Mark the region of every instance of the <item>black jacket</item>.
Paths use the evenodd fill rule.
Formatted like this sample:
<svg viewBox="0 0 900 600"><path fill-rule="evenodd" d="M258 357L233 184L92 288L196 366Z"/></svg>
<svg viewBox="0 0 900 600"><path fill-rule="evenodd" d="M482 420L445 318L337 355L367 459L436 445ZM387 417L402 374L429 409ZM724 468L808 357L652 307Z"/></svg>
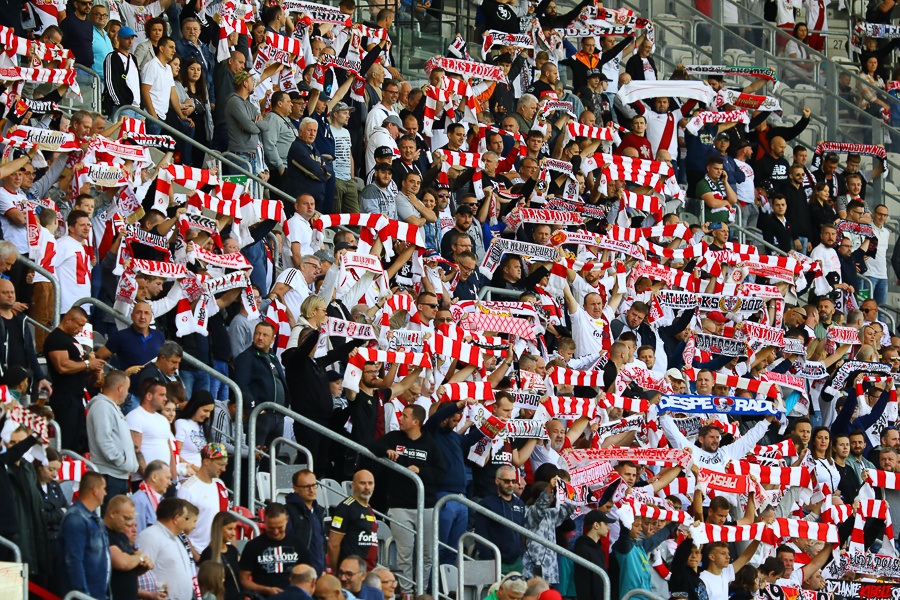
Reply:
<svg viewBox="0 0 900 600"><path fill-rule="evenodd" d="M777 247L784 252L789 252L793 247L793 240L797 237L794 233L790 221L786 219L784 224L774 215L766 215L760 218L759 223L759 227L762 232L765 241Z"/></svg>
<svg viewBox="0 0 900 600"><path fill-rule="evenodd" d="M319 545L323 550L327 548L327 531L324 523L325 509L316 501L311 511L297 493L290 493L285 500L285 506L289 515L288 532L298 537L303 542L303 547L308 549L312 553L312 519L318 521L321 531L325 533ZM325 555L319 557L323 566L325 562Z"/></svg>
<svg viewBox="0 0 900 600"><path fill-rule="evenodd" d="M113 51L107 55L104 61L104 79L105 83L102 101L103 110L110 116L114 110L120 106L136 105L140 104L140 99L135 97L132 91L128 86L126 80L126 74L133 68L138 75L138 79L140 83L140 72L136 60L129 53L127 70L117 51Z"/></svg>
<svg viewBox="0 0 900 600"><path fill-rule="evenodd" d="M346 362L352 349L365 344L366 340L352 340L346 344L335 348L323 357L316 359L311 358L310 354L318 342L319 332L314 330L294 348L287 348L282 355L282 361L290 394L290 409L320 424L328 425L334 406L325 367L335 362Z"/></svg>
<svg viewBox="0 0 900 600"><path fill-rule="evenodd" d="M600 576L575 563L574 568L574 582L577 600L594 600L603 596L604 582ZM600 544L586 535L582 535L575 541L573 552L580 557L606 570L607 566L606 558Z"/></svg>
<svg viewBox="0 0 900 600"><path fill-rule="evenodd" d="M284 371L281 365L275 357L271 355L268 357L255 347L251 345L237 356L234 360L234 379L244 396L245 410L252 410L257 404L276 401L276 380L280 381L287 401L288 388Z"/></svg>
<svg viewBox="0 0 900 600"><path fill-rule="evenodd" d="M17 358L16 363L26 363L33 374L32 383L33 392L36 396L37 383L47 378L46 370L39 364L31 329L27 326L25 313L16 313L10 321L12 325L20 329L24 343L24 347L9 347L9 333L5 321L0 318L0 368L0 376L5 377L11 357Z"/></svg>
<svg viewBox="0 0 900 600"><path fill-rule="evenodd" d="M9 509L16 506L13 488L7 465L11 465L20 460L31 447L38 443L38 439L33 434L24 440L0 454L0 506L7 507L4 518L0 520L0 535L12 540L20 531L20 525L15 510ZM0 428L5 422L6 418L5 413L0 419Z"/></svg>

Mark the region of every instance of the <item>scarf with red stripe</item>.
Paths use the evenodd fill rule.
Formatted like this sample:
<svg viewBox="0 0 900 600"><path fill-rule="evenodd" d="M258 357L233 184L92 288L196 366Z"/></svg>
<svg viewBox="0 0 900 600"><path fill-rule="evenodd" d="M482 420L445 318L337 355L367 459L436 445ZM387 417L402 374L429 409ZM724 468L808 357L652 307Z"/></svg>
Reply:
<svg viewBox="0 0 900 600"><path fill-rule="evenodd" d="M219 181L211 171L180 165L173 164L163 170L159 171L156 183L156 194L154 198L153 208L165 212L169 205L174 189L172 184L177 184L192 190L198 190L202 187L209 185L219 185Z"/></svg>
<svg viewBox="0 0 900 600"><path fill-rule="evenodd" d="M812 488L812 475L808 467L770 467L751 463L745 460L730 461L725 472L741 475L754 475L762 485L778 485L783 488L791 487Z"/></svg>
<svg viewBox="0 0 900 600"><path fill-rule="evenodd" d="M474 399L480 402L492 402L494 398L493 388L489 382L458 382L444 383L441 387L443 392L440 396L440 402L454 402L466 399Z"/></svg>
<svg viewBox="0 0 900 600"><path fill-rule="evenodd" d="M363 366L368 362L374 362L422 367L424 369L432 368L431 355L426 353L393 352L367 348L359 348L357 354L349 359L348 366L344 376L344 387L355 392L359 392L359 382L361 378Z"/></svg>
<svg viewBox="0 0 900 600"><path fill-rule="evenodd" d="M282 303L277 299L273 299L267 310L265 317L265 321L272 324L276 331L275 352L276 356L280 358L282 353L287 347L291 332L291 328L286 305Z"/></svg>
<svg viewBox="0 0 900 600"><path fill-rule="evenodd" d="M480 348L467 343L459 339L454 339L440 334L436 334L426 341L432 353L457 359L459 362L474 366L480 369L484 367L483 356Z"/></svg>
<svg viewBox="0 0 900 600"><path fill-rule="evenodd" d="M691 464L692 455L689 449L649 448L619 447L611 447L610 448L583 450L574 450L564 455L565 460L570 467L593 461L628 461L640 464L655 466L681 466L686 469Z"/></svg>

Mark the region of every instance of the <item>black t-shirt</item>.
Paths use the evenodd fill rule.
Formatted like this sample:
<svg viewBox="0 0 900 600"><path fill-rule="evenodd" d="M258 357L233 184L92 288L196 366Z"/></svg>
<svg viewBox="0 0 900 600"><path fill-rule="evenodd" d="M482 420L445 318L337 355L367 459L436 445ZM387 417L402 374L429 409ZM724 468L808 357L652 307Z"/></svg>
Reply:
<svg viewBox="0 0 900 600"><path fill-rule="evenodd" d="M385 395L390 393L390 389L376 389L372 396L361 389L354 400L348 403L349 414L353 424L352 431L350 435L351 439L367 447L374 443L375 439L384 434L384 419L379 419L379 415L383 415L383 407L385 403Z"/></svg>
<svg viewBox="0 0 900 600"><path fill-rule="evenodd" d="M331 530L344 535L341 541L339 562L348 556L356 555L366 558L368 569L373 569L377 565L378 547L377 525L374 512L370 506L364 506L351 496L344 500L335 510L331 523Z"/></svg>
<svg viewBox="0 0 900 600"><path fill-rule="evenodd" d="M250 571L253 582L259 585L270 587L276 587L286 590L290 587L289 575L294 566L301 564L311 564L309 555L302 543L295 535L288 534L282 540L276 541L272 540L266 535L262 535L249 541L245 546L240 558L239 566L241 571Z"/></svg>
<svg viewBox="0 0 900 600"><path fill-rule="evenodd" d="M512 466L513 449L519 449L529 440L521 438L505 442L502 448L496 452L492 452L483 468L471 462L474 494L478 498L483 498L497 494L496 475L497 469L501 466ZM486 437L480 433L481 438Z"/></svg>
<svg viewBox="0 0 900 600"><path fill-rule="evenodd" d="M113 569L111 573L110 586L113 598L137 598L138 594L138 575L136 570L124 571ZM107 528L107 533L110 547L116 547L124 553L128 555L132 555L136 552L124 532L118 532Z"/></svg>
<svg viewBox="0 0 900 600"><path fill-rule="evenodd" d="M47 365L54 388L52 395L69 398L82 396L86 379L87 370L73 374L65 375L56 371L52 361L48 360ZM51 352L60 351L66 352L70 361L83 362L85 358L81 345L72 337L57 327L47 336L44 346L45 355L49 356Z"/></svg>
<svg viewBox="0 0 900 600"><path fill-rule="evenodd" d="M221 554L221 560L225 570L225 600L243 600L244 596L241 590L239 576L239 555L237 550L234 546L229 545L225 553ZM200 561L201 563L211 559L212 555L211 548L207 547L201 554ZM117 600L115 596L113 600Z"/></svg>
<svg viewBox="0 0 900 600"><path fill-rule="evenodd" d="M14 319L7 319L3 319L8 338L7 345L7 368L16 365L25 368L29 368L27 357L25 350L25 343L22 328Z"/></svg>

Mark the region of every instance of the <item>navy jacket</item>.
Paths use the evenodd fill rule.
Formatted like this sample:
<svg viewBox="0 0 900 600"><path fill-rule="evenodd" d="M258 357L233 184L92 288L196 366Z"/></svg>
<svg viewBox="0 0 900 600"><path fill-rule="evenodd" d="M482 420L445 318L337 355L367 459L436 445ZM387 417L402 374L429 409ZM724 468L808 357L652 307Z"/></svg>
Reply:
<svg viewBox="0 0 900 600"><path fill-rule="evenodd" d="M191 44L186 39L179 39L176 43L176 52L180 58L184 61L190 58L195 58L200 61L206 81L209 98L210 103L215 104L216 100L215 85L213 81L213 70L216 64L216 60L208 46L201 41L199 47Z"/></svg>
<svg viewBox="0 0 900 600"><path fill-rule="evenodd" d="M281 364L273 355L268 358L260 351L252 345L234 359L234 379L244 395L246 405L250 409L263 402L276 401L276 379L280 381L283 387L284 397L284 403L287 404L288 390L285 374Z"/></svg>
<svg viewBox="0 0 900 600"><path fill-rule="evenodd" d="M311 596L303 590L295 585L292 585L284 591L278 594L269 597L269 600L312 600Z"/></svg>
<svg viewBox="0 0 900 600"><path fill-rule="evenodd" d="M321 159L313 146L299 139L292 143L287 156L288 164L283 181L284 191L294 198L301 193L309 193L318 201L322 201L325 196L325 183L329 176Z"/></svg>
<svg viewBox="0 0 900 600"><path fill-rule="evenodd" d="M495 544L499 548L503 562L507 564L516 562L523 554L523 546L520 534L503 525L476 513L475 518L475 533L484 537ZM517 496L513 495L509 503L498 495L494 495L484 498L479 505L523 527L526 509L525 504ZM478 546L479 556L490 557L494 555L483 546Z"/></svg>
<svg viewBox="0 0 900 600"><path fill-rule="evenodd" d="M432 437L440 449L446 468L444 475L437 484L437 493L444 492L458 494L466 494L466 467L464 458L471 444L467 442L466 436L461 435L454 431L440 427L440 423L446 419L461 411L453 401L445 404L430 417L423 426L423 431L427 431Z"/></svg>

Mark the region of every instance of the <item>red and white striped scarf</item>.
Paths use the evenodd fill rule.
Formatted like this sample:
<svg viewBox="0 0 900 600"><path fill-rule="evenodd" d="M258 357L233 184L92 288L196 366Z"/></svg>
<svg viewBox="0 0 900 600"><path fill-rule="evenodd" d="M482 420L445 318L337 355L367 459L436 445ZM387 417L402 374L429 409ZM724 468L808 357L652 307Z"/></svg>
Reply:
<svg viewBox="0 0 900 600"><path fill-rule="evenodd" d="M689 227L682 223L677 224L657 225L652 227L638 228L634 228L622 227L613 225L608 229L607 236L613 239L623 241L636 242L643 238L657 238L661 237L670 238L678 238L689 240L692 236Z"/></svg>
<svg viewBox="0 0 900 600"><path fill-rule="evenodd" d="M271 47L277 50L280 50L289 54L295 58L295 62L299 65L301 69L305 69L306 65L306 55L304 47L301 40L292 37L288 37L271 31L266 31L266 43Z"/></svg>
<svg viewBox="0 0 900 600"><path fill-rule="evenodd" d="M831 543L838 543L839 539L838 530L836 524L824 523L820 523L803 520L780 518L776 518L773 523L768 526L769 531L774 538L778 540L791 537L802 539L816 540Z"/></svg>
<svg viewBox="0 0 900 600"><path fill-rule="evenodd" d="M376 362L390 364L398 364L410 366L417 366L426 369L432 368L431 355L426 353L416 353L385 351L369 348L359 348L357 354L349 359L344 378L344 388L358 392L363 367L366 362Z"/></svg>
<svg viewBox="0 0 900 600"><path fill-rule="evenodd" d="M49 62L74 60L74 54L71 50L51 44L46 44L36 40L30 40L17 36L14 29L0 25L0 41L5 47L5 53L11 56L16 55L31 57L33 66L40 67L43 62Z"/></svg>
<svg viewBox="0 0 900 600"><path fill-rule="evenodd" d="M762 485L779 485L783 487L798 487L811 488L812 480L811 472L808 467L770 467L751 463L745 460L731 461L727 467L727 471L735 474L746 475L754 475Z"/></svg>
<svg viewBox="0 0 900 600"><path fill-rule="evenodd" d="M623 190L623 195L620 201L620 211L624 211L626 207L650 213L655 218L656 222L661 222L663 217L663 208L658 196L640 194L627 190Z"/></svg>
<svg viewBox="0 0 900 600"><path fill-rule="evenodd" d="M564 455L565 460L570 467L592 461L628 461L640 464L655 466L672 466L679 465L686 469L690 464L693 457L689 449L650 448L620 447L611 447L602 449L574 450Z"/></svg>
<svg viewBox="0 0 900 600"><path fill-rule="evenodd" d="M891 489L897 489L897 473L874 469L866 469L866 474L864 482L869 484L873 487Z"/></svg>
<svg viewBox="0 0 900 600"><path fill-rule="evenodd" d="M2 140L6 145L17 148L28 149L36 146L42 150L54 152L68 152L80 150L80 145L72 133L56 131L20 125L8 130Z"/></svg>
<svg viewBox="0 0 900 600"><path fill-rule="evenodd" d="M778 388L772 383L716 372L714 374L714 383L717 385L724 385L730 388L746 389L756 394L763 394L770 398L774 399L778 397ZM694 368L690 367L683 370L686 377L691 381L696 381L698 370Z"/></svg>
<svg viewBox="0 0 900 600"><path fill-rule="evenodd" d="M682 525L690 526L695 520L685 511L661 509L655 506L644 504L633 498L627 498L626 502L631 505L635 515L652 519L660 519L669 522L676 522Z"/></svg>
<svg viewBox="0 0 900 600"><path fill-rule="evenodd" d="M271 323L275 329L276 333L275 350L276 356L280 358L282 353L287 347L291 332L291 328L287 312L287 307L277 299L273 299L267 310L265 317L265 321Z"/></svg>
<svg viewBox="0 0 900 600"><path fill-rule="evenodd" d="M200 210L204 209L209 210L219 215L229 216L239 223L241 219L240 200L225 200L197 190L188 199L188 206L196 208Z"/></svg>
<svg viewBox="0 0 900 600"><path fill-rule="evenodd" d="M439 334L436 334L428 340L427 344L433 353L454 358L460 362L481 369L484 365L483 358L481 349L460 339L456 339Z"/></svg>
<svg viewBox="0 0 900 600"><path fill-rule="evenodd" d="M154 200L153 208L164 212L168 208L173 190L173 184L178 184L192 190L197 190L206 185L219 185L219 179L208 170L173 164L169 166L164 170L159 171L156 184L156 193Z"/></svg>
<svg viewBox="0 0 900 600"><path fill-rule="evenodd" d="M466 399L474 399L480 402L490 402L494 400L494 394L492 386L489 382L484 381L482 382L452 382L443 384L444 392L440 398L440 402L454 402Z"/></svg>
<svg viewBox="0 0 900 600"><path fill-rule="evenodd" d="M646 399L627 397L618 395L611 393L606 393L598 395L597 402L599 408L606 409L613 407L617 407L629 412L637 412L644 413L649 411L649 403Z"/></svg>
<svg viewBox="0 0 900 600"><path fill-rule="evenodd" d="M589 371L577 370L556 366L550 371L549 376L550 381L555 385L570 385L579 386L598 387L603 385L603 371Z"/></svg>
<svg viewBox="0 0 900 600"><path fill-rule="evenodd" d="M864 528L865 522L868 518L880 519L885 521L885 530L884 535L891 540L895 540L890 512L888 504L885 500L867 499L859 499L859 504L854 517L854 528L851 534L850 545L850 552L856 551L863 552L865 544Z"/></svg>
<svg viewBox="0 0 900 600"><path fill-rule="evenodd" d="M703 256L708 249L708 244L702 241L691 245L678 248L669 248L650 242L646 237L637 242L638 246L645 249L649 252L663 258L671 259L679 261ZM656 200L655 195L647 198L652 198Z"/></svg>
<svg viewBox="0 0 900 600"><path fill-rule="evenodd" d="M42 83L50 83L70 86L73 90L77 89L76 74L75 69L57 69L35 68L13 67L0 68L0 80L13 81L17 81L21 80Z"/></svg>
<svg viewBox="0 0 900 600"><path fill-rule="evenodd" d="M593 156L599 165L610 165L626 172L648 172L660 175L664 179L674 176L674 169L666 163L660 161L623 156L605 153L598 153Z"/></svg>
<svg viewBox="0 0 900 600"><path fill-rule="evenodd" d="M796 447L792 438L789 438L779 443L765 446L756 445L754 454L761 455L770 455L776 453L782 457L796 457L798 454Z"/></svg>
<svg viewBox="0 0 900 600"><path fill-rule="evenodd" d="M755 523L750 525L732 526L722 526L706 523L702 523L698 526L693 526L689 528L689 534L694 543L698 547L711 542L739 542L746 541L761 540L767 527L765 523Z"/></svg>
<svg viewBox="0 0 900 600"><path fill-rule="evenodd" d="M596 415L596 404L592 399L560 396L549 396L541 403L550 417L558 417L575 418L584 416L593 419Z"/></svg>
<svg viewBox="0 0 900 600"><path fill-rule="evenodd" d="M482 154L475 152L469 152L453 151L445 149L437 150L443 155L443 164L442 168L449 169L449 167L455 167L476 168L480 169L484 166L482 158Z"/></svg>
<svg viewBox="0 0 900 600"><path fill-rule="evenodd" d="M569 121L566 129L567 139L582 137L596 140L613 142L617 145L621 143L618 127L614 125L605 127L591 126L576 122Z"/></svg>
<svg viewBox="0 0 900 600"><path fill-rule="evenodd" d="M474 118L474 111L476 110L475 99L470 86L465 81L445 76L439 86L430 86L425 95L425 105L423 115L423 135L432 136L434 122L438 116L436 107L439 102L443 103L443 113L453 121L456 117L454 100L460 98L466 98L467 101L464 110L465 121L477 123L477 119Z"/></svg>
<svg viewBox="0 0 900 600"><path fill-rule="evenodd" d="M726 123L742 123L746 126L750 121L749 113L745 110L735 110L718 112L710 111L698 111L689 121L686 128L691 134L696 135L705 124L715 123L721 124Z"/></svg>
<svg viewBox="0 0 900 600"><path fill-rule="evenodd" d="M529 321L521 318L481 313L470 313L458 324L464 329L478 331L485 331L510 334L528 341L535 341L534 325Z"/></svg>

